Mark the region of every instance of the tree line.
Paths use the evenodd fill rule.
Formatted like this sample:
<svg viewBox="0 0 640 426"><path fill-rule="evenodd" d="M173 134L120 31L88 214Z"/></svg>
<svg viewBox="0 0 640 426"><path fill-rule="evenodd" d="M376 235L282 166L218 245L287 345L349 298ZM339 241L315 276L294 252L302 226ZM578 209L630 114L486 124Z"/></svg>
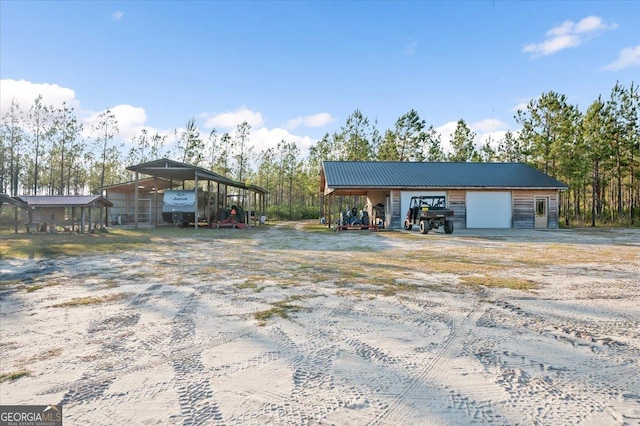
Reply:
<svg viewBox="0 0 640 426"><path fill-rule="evenodd" d="M0 192L12 195L62 195L96 193L101 187L132 180L125 167L165 157L195 165L244 183L257 185L267 190L267 215L293 219L317 217L320 202L319 171L323 160L377 161L400 161L525 162L567 184L570 189L561 195L561 215L567 224L589 224L608 223L622 225L636 225L640 216L640 143L638 114L640 97L636 83L625 86L617 82L608 97L599 96L584 112L570 103L565 95L548 91L516 113L515 119L521 130L507 132L498 140L487 139L480 147L476 145L476 135L461 118L450 138L451 149L445 152L441 135L412 109L397 119L393 128L380 132L376 123L356 109L336 132L326 134L310 148L309 155L303 156L295 142L283 140L274 147L257 152L250 143L251 127L247 122L240 123L233 132L202 134L194 117L188 120L184 129L173 131L177 142L171 150L167 145L167 137L144 129L132 138L128 150L116 139L119 132L116 116L109 110L102 112L87 133L68 104L57 107L44 104L40 95L28 108L13 100L2 118L0 129Z"/></svg>

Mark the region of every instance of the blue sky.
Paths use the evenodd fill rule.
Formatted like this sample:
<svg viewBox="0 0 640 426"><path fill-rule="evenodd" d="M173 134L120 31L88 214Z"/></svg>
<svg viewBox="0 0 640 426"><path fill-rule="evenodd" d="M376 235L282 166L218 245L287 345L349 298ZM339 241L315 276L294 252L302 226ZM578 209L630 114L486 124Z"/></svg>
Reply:
<svg viewBox="0 0 640 426"><path fill-rule="evenodd" d="M358 108L384 132L403 114L413 108L447 140L458 119L464 119L478 135L478 140L491 135L497 139L506 131L519 129L513 117L517 108L548 91L560 92L583 111L601 94L606 99L617 80L627 86L640 81L640 2L636 1L340 1L125 1L26 1L0 0L0 65L2 113L14 97L27 109L38 92L50 103L69 102L88 128L99 112L112 108L120 123L120 139L127 141L143 127L169 135L195 117L203 135L215 127L220 135L246 119L252 126L252 138L258 152L283 139L296 142L303 152L326 133L340 130L348 115Z"/></svg>

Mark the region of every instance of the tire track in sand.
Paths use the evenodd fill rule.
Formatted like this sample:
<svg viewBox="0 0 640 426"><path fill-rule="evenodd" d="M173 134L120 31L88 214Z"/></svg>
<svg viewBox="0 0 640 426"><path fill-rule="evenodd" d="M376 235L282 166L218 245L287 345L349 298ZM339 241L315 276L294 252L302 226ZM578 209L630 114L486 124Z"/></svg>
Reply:
<svg viewBox="0 0 640 426"><path fill-rule="evenodd" d="M486 304L476 301L475 306L464 318L458 326L453 329L451 333L434 356L408 384L402 392L394 396L393 400L385 410L367 424L373 426L384 424L408 424L408 412L417 400L426 401L430 400L431 395L437 387L427 386L436 382L439 377L445 373L450 360L455 356L464 340L464 332L468 330L470 324L474 324L484 312Z"/></svg>

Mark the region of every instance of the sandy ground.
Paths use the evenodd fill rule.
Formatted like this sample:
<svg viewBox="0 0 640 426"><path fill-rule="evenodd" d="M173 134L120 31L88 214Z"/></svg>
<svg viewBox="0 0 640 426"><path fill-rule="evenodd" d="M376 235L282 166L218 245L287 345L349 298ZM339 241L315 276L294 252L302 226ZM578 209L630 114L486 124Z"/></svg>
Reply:
<svg viewBox="0 0 640 426"><path fill-rule="evenodd" d="M65 425L240 424L330 424L345 425L576 424L595 425L640 424L640 234L639 230L457 231L452 235L362 231L308 232L282 226L258 230L214 230L203 236L187 229L173 238L129 252L36 260L0 260L0 373L26 372L25 377L0 382L0 404L63 404ZM510 282L529 283L533 290L508 289Z"/></svg>

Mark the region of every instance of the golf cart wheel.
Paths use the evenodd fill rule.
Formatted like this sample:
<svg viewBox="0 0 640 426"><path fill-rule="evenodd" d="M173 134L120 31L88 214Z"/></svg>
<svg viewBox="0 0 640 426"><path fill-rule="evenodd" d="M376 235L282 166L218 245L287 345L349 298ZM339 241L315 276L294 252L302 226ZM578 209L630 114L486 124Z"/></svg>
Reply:
<svg viewBox="0 0 640 426"><path fill-rule="evenodd" d="M409 220L405 220L404 223L404 229L406 230L410 230L412 229L412 225Z"/></svg>
<svg viewBox="0 0 640 426"><path fill-rule="evenodd" d="M446 234L452 234L454 230L454 223L451 221L445 221L444 225L444 229Z"/></svg>
<svg viewBox="0 0 640 426"><path fill-rule="evenodd" d="M423 234L427 234L429 231L429 225L427 221L421 221L420 224L420 232Z"/></svg>

